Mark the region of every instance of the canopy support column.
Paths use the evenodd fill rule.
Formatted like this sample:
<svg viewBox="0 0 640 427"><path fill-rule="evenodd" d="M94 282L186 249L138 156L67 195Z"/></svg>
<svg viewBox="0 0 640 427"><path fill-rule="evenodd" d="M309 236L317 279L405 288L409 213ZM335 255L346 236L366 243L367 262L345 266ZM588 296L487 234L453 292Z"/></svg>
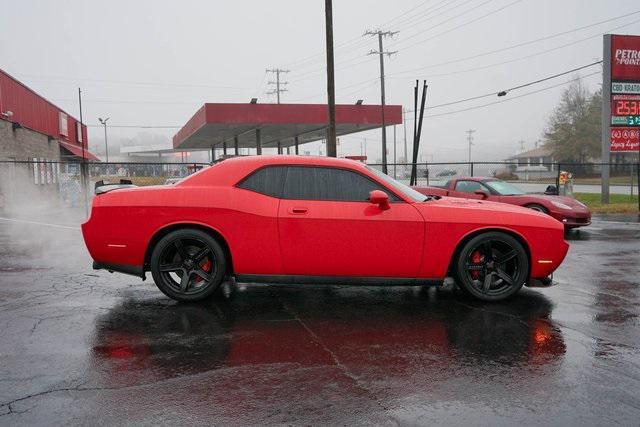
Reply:
<svg viewBox="0 0 640 427"><path fill-rule="evenodd" d="M226 140L223 140L223 156L226 157L227 153L227 144Z"/></svg>
<svg viewBox="0 0 640 427"><path fill-rule="evenodd" d="M299 138L296 134L295 139L295 154L298 155L299 153Z"/></svg>
<svg viewBox="0 0 640 427"><path fill-rule="evenodd" d="M239 156L239 141L238 136L234 136L234 149L236 157L238 154Z"/></svg>
<svg viewBox="0 0 640 427"><path fill-rule="evenodd" d="M262 154L261 137L261 130L262 129L258 128L256 130L256 153L257 155L261 155Z"/></svg>
<svg viewBox="0 0 640 427"><path fill-rule="evenodd" d="M277 152L279 155L283 154L282 152L282 148L281 143L279 140L277 143Z"/></svg>

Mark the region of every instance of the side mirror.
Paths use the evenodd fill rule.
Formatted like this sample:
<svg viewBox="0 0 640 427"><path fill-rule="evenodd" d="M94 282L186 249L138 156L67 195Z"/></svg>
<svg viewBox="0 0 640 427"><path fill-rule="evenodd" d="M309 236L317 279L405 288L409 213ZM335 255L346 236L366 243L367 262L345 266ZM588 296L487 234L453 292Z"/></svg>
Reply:
<svg viewBox="0 0 640 427"><path fill-rule="evenodd" d="M381 210L386 210L390 208L388 195L384 192L380 190L374 190L369 193L369 199L370 203L378 205Z"/></svg>
<svg viewBox="0 0 640 427"><path fill-rule="evenodd" d="M490 196L489 195L486 191L481 189L478 189L474 191L474 194L478 195L482 197L482 199L486 199Z"/></svg>

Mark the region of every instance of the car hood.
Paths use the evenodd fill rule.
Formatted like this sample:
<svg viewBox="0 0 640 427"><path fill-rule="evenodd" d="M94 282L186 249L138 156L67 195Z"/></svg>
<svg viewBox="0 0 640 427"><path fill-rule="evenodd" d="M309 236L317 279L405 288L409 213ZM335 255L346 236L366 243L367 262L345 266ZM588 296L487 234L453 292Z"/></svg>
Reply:
<svg viewBox="0 0 640 427"><path fill-rule="evenodd" d="M562 224L551 216L517 205L481 200L443 197L414 204L421 213L430 220L444 222L466 222L489 225L524 225L549 228L563 228Z"/></svg>
<svg viewBox="0 0 640 427"><path fill-rule="evenodd" d="M535 194L528 194L524 195L503 196L505 197L521 199L526 201L527 203L536 202L544 206L548 206L552 204L550 203L553 201L565 204L575 210L581 211L586 209L585 205L574 199L570 197L564 196L551 195Z"/></svg>

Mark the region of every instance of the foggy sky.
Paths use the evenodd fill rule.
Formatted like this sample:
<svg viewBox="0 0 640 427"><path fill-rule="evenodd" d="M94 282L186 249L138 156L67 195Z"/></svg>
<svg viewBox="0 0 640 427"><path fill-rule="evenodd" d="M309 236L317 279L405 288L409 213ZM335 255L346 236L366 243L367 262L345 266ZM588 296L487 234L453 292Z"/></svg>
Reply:
<svg viewBox="0 0 640 427"><path fill-rule="evenodd" d="M110 125L182 126L204 102L246 102L253 96L261 102L276 102L267 94L265 67L290 68L288 91L282 95L282 102L326 103L324 4L323 0L227 1L122 1L0 0L0 67L64 109L77 117L77 87L83 89L85 123L96 126L98 117L111 116ZM360 98L371 104L380 102L378 58L366 54L377 47L377 39L360 36L368 29L401 31L391 39L385 39L386 50L399 52L386 60L387 102L412 109L414 80L426 78L430 84L427 105L435 105L502 90L599 60L602 56L602 33L640 19L640 14L505 51L417 71L407 71L492 51L640 10L637 0L430 0L426 1L334 0L337 103L353 103ZM517 151L521 139L527 148L533 148L564 87L557 88L485 108L425 119L421 155L428 161L465 161L467 157L466 129L476 129L473 160L501 160ZM599 70L598 66L512 93L503 98L492 97L426 111L430 115L463 109L539 90ZM342 138L338 154L360 154L362 138L366 137L369 158L380 157L380 130ZM142 130L109 128L112 138L132 138ZM640 34L640 22L613 31L622 34ZM600 87L600 74L582 80L592 91ZM502 65L492 66L592 37L553 51ZM398 157L403 156L403 127L397 126ZM102 140L102 129L94 127L89 130L89 140ZM178 129L153 129L169 139ZM301 148L317 155L318 143ZM391 160L393 129L387 131ZM407 123L408 140L411 140L412 122Z"/></svg>

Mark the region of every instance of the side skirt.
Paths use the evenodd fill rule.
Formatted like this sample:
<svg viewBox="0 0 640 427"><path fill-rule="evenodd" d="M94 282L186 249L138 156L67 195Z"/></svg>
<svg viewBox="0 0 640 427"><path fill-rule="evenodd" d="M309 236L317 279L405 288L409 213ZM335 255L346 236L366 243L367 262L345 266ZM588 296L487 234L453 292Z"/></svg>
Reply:
<svg viewBox="0 0 640 427"><path fill-rule="evenodd" d="M438 286L443 285L444 279L401 278L387 277L360 277L338 276L316 276L294 275L267 275L241 274L236 276L236 281L246 283L261 283L284 284L312 284L335 285L355 285L378 286L421 286L425 285Z"/></svg>

